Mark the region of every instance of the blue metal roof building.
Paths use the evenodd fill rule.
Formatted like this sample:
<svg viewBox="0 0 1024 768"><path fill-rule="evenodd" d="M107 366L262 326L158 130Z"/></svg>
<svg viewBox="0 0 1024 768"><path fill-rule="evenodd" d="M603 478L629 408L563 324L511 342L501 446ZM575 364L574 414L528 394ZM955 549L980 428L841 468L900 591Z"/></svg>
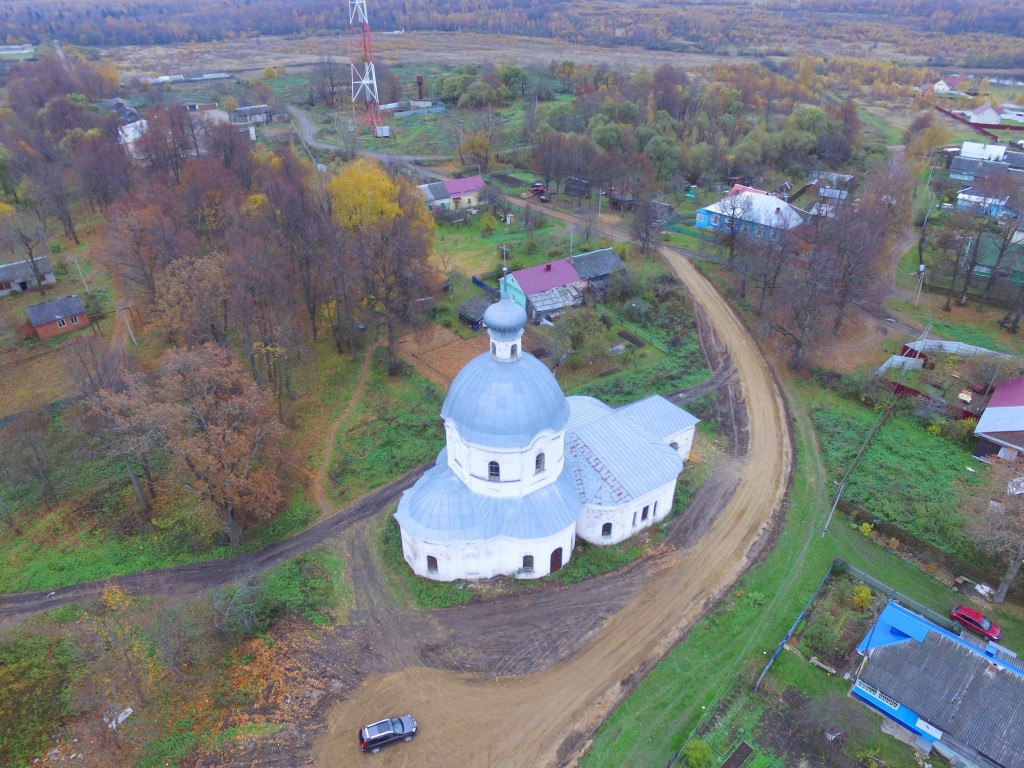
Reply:
<svg viewBox="0 0 1024 768"><path fill-rule="evenodd" d="M891 601L856 650L864 656L851 694L915 735L917 748L926 753L933 749L964 768L1019 768L1024 765L1024 666L1008 651L992 642L980 648Z"/></svg>

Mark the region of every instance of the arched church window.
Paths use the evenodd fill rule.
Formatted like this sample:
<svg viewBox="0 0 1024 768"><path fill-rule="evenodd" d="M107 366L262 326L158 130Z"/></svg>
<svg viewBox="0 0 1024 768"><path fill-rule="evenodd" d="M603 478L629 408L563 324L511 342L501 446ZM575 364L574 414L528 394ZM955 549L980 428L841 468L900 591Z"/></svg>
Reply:
<svg viewBox="0 0 1024 768"><path fill-rule="evenodd" d="M523 558L522 570L525 572L532 572L534 569L534 557L531 555L524 555Z"/></svg>
<svg viewBox="0 0 1024 768"><path fill-rule="evenodd" d="M545 470L545 454L542 452L538 453L535 459L535 474L539 474Z"/></svg>
<svg viewBox="0 0 1024 768"><path fill-rule="evenodd" d="M493 341L491 344L491 353L492 355L496 355L496 345Z"/></svg>
<svg viewBox="0 0 1024 768"><path fill-rule="evenodd" d="M427 555L427 567L429 573L437 573L438 569L438 565L436 557Z"/></svg>
<svg viewBox="0 0 1024 768"><path fill-rule="evenodd" d="M612 523L605 523L602 527L602 537L610 537L612 533Z"/></svg>
<svg viewBox="0 0 1024 768"><path fill-rule="evenodd" d="M517 355L518 345L514 344L513 344L511 348L511 357L516 359Z"/></svg>
<svg viewBox="0 0 1024 768"><path fill-rule="evenodd" d="M500 481L500 467L498 461L491 461L488 465L488 480L494 482Z"/></svg>

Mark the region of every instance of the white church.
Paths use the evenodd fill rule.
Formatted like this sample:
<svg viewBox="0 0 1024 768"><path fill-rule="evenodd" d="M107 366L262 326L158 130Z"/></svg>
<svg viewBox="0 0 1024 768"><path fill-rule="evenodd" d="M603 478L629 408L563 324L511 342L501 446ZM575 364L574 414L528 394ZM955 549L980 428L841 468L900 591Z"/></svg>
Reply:
<svg viewBox="0 0 1024 768"><path fill-rule="evenodd" d="M471 360L454 379L441 410L447 441L436 462L402 497L395 515L401 530L404 557L417 575L440 581L485 579L502 574L535 579L560 569L571 558L577 535L594 545L618 544L670 514L677 479L690 453L697 419L657 394L616 410L592 397L565 396L551 371L538 359L522 350L521 339L527 319L524 309L506 297L488 307L483 319L490 337L490 350Z"/></svg>

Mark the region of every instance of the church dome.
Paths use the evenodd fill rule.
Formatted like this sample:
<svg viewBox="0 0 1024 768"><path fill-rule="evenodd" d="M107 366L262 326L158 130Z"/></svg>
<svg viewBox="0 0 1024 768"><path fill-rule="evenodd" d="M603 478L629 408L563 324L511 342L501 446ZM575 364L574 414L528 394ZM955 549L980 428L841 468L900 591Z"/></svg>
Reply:
<svg viewBox="0 0 1024 768"><path fill-rule="evenodd" d="M512 340L520 335L527 321L527 316L525 311L520 305L509 299L504 298L499 301L490 305L484 313L483 321L488 330L490 337L498 341L505 340Z"/></svg>
<svg viewBox="0 0 1024 768"><path fill-rule="evenodd" d="M544 430L561 431L568 421L569 407L557 381L549 369L535 357L526 353L512 363L496 360L492 355L485 353L471 360L456 377L443 404L441 415L444 420L453 422L463 440L479 445L500 448L522 447L530 444L536 436Z"/></svg>

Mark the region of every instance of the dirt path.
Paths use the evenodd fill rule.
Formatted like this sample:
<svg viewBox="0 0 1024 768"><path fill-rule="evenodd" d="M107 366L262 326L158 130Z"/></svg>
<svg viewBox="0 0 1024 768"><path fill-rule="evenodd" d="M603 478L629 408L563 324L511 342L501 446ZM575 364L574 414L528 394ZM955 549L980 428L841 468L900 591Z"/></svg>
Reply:
<svg viewBox="0 0 1024 768"><path fill-rule="evenodd" d="M334 448L337 432L348 419L356 405L360 402L369 376L374 349L377 344L369 344L366 348L358 379L350 399L346 407L334 424L324 446L324 451L320 465L315 475L312 489L315 502L321 511L321 517L328 517L338 512L330 502L324 489L326 475Z"/></svg>
<svg viewBox="0 0 1024 768"><path fill-rule="evenodd" d="M671 550L626 574L612 574L587 586L509 600L505 611L491 605L438 613L437 620L453 651L474 639L485 646L488 637L504 637L510 651L503 662L465 674L418 666L367 678L328 714L328 733L313 747L316 764L324 767L355 762L358 750L353 735L364 721L387 713L414 712L422 725L415 749L394 749L387 754L387 764L398 766L541 766L566 764L630 686L632 677L666 652L702 613L708 601L716 597L743 572L774 513L782 506L794 457L784 401L771 371L745 327L717 291L682 257L665 248L662 255L687 286L725 346L735 371L736 395L747 409L746 457L723 468L704 493L707 508L725 504L706 516L700 548ZM517 670L537 665L517 662L518 655L527 656L554 644L563 660L539 672L519 676ZM593 596L603 588L618 600L594 601ZM551 630L569 627L553 644ZM586 622L579 632L572 629L578 619Z"/></svg>

